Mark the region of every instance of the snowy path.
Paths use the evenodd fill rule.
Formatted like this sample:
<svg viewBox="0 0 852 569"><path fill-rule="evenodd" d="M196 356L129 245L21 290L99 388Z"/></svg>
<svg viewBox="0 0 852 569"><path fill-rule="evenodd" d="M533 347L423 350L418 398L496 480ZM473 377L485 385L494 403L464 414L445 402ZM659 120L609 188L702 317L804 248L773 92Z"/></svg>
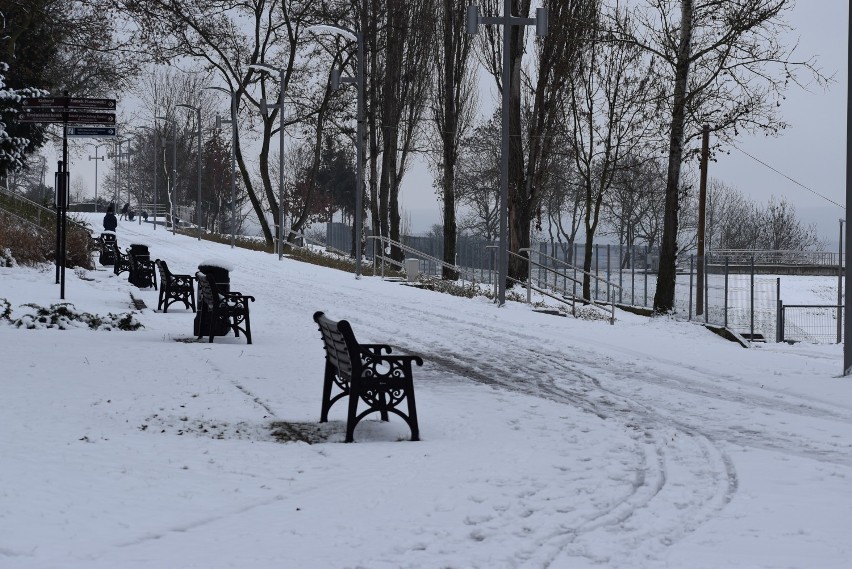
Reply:
<svg viewBox="0 0 852 569"><path fill-rule="evenodd" d="M535 314L515 303L499 310L485 300L460 299L244 251L122 222L119 242L143 241L177 273L193 272L200 261L219 257L233 265L232 288L258 297L252 308L253 346L228 336L213 344L175 342L191 336L191 313L155 314L157 291L135 291L151 309L141 313L146 330L130 334L63 332L76 367L46 358L37 370L20 363L6 392L18 405L0 409L8 440L0 450L13 466L0 473L0 500L9 506L0 515L0 568L7 560L17 567L408 567L558 568L593 567L843 567L852 554L842 520L852 518L852 387L830 377L837 364L837 347L798 349L786 345L744 350L693 325L621 314L616 325ZM385 342L427 360L415 373L423 442L407 445L405 425L369 421L358 427L355 445L275 443L269 426L282 420L316 429L323 350L311 316L316 309L350 321L361 342ZM69 281L69 300L90 289L102 312L126 310L130 284L99 270L94 282ZM56 341L56 331L0 331L6 338ZM333 441L342 440L342 407L321 430ZM33 408L57 413L49 433L30 417ZM23 343L20 362L37 361L45 345ZM118 371L115 361L138 361L139 365ZM41 507L63 515L44 516ZM326 546L332 533L339 545Z"/></svg>

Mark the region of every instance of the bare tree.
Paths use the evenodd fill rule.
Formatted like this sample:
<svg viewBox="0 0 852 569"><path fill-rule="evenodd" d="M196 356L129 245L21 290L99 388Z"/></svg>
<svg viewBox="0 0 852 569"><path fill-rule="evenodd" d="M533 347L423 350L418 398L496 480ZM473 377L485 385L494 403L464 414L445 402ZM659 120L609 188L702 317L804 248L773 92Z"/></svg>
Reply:
<svg viewBox="0 0 852 569"><path fill-rule="evenodd" d="M525 26L512 26L510 31L494 26L486 26L481 52L482 61L495 80L499 91L509 89L509 196L509 247L513 252L529 246L531 223L538 211L556 134L560 127L560 117L564 111L558 103L563 100L580 51L590 28L596 17L600 0L564 0L549 4L549 35L536 40L536 71L526 76L522 72L522 60L527 46ZM512 54L509 85L502 85L500 32L511 33L510 49ZM526 277L526 262L512 256L509 263L509 278L523 281ZM530 0L511 0L513 16L529 17L531 5ZM484 14L497 14L503 9L501 0L486 0L482 2ZM522 119L527 124L526 131L522 128ZM528 100L525 93L533 93Z"/></svg>
<svg viewBox="0 0 852 569"><path fill-rule="evenodd" d="M678 242L678 218L681 163L692 153L691 143L701 135L701 125L708 124L719 145L728 144L742 132L760 131L774 135L787 126L779 114L784 92L791 83L801 85L800 74L805 74L818 84L825 84L828 79L817 69L814 58L794 59L795 46L788 48L782 42L785 33L790 29L784 18L793 5L793 0L644 0L644 6L633 14L642 28L637 34L616 27L618 40L637 44L657 56L667 102L669 141L665 215L660 264L654 304L654 311L664 313L673 310Z"/></svg>
<svg viewBox="0 0 852 569"><path fill-rule="evenodd" d="M465 32L464 20L467 0L440 0L437 4L438 38L434 43L436 67L433 98L434 102L433 120L440 146L440 196L443 203L443 258L446 263L454 265L456 257L456 243L458 232L456 216L456 168L459 157L459 146L462 138L472 123L476 100L475 95L476 85L470 60L473 37ZM458 277L453 270L443 267L442 277L446 279L454 280Z"/></svg>
<svg viewBox="0 0 852 569"><path fill-rule="evenodd" d="M459 224L462 231L482 236L489 240L496 239L499 226L499 189L500 181L499 114L494 114L489 120L477 126L472 133L464 138L460 146L459 163L455 185L458 203L467 209Z"/></svg>
<svg viewBox="0 0 852 569"><path fill-rule="evenodd" d="M271 209L271 219L279 219L281 206L270 176L270 142L282 123L286 129L304 119L289 96L291 85L309 81L315 70L299 66L304 29L314 22L316 5L312 0L257 0L235 3L229 0L186 0L179 2L168 0L111 0L135 20L136 29L132 39L150 49L159 62L168 62L184 57L197 61L237 96L239 116L250 125L256 120L260 121L259 181L253 178L243 151L241 133L237 137L235 151L241 177L267 243L272 244L274 237L264 208ZM260 114L261 98L280 102L284 108L276 107L264 116ZM283 85L279 80L279 73L261 72L251 67L256 64L265 64L283 71ZM279 113L285 113L284 121L279 121Z"/></svg>
<svg viewBox="0 0 852 569"><path fill-rule="evenodd" d="M567 107L570 111L570 135L568 139L584 194L584 226L586 239L583 263L583 298L591 298L590 282L595 238L605 197L614 184L616 173L630 164L630 157L636 158L657 136L657 132L653 103L653 76L650 56L635 44L607 41L608 35L596 30L577 65L577 72L570 77ZM615 13L613 17L622 29L631 29L632 24L626 14Z"/></svg>

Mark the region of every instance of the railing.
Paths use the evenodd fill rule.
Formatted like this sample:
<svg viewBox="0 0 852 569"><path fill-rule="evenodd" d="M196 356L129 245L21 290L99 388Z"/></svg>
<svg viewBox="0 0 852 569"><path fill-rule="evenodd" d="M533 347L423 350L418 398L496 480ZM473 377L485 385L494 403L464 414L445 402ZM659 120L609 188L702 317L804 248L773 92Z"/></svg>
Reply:
<svg viewBox="0 0 852 569"><path fill-rule="evenodd" d="M55 225L57 215L56 211L8 190L0 186L0 195L8 203L16 203L16 215L19 219L26 220L42 228L47 229ZM72 230L77 229L83 230L90 234L90 229L71 218L67 218L66 221L71 226ZM9 207L5 209L11 213ZM28 218L22 217L29 214Z"/></svg>
<svg viewBox="0 0 852 569"><path fill-rule="evenodd" d="M843 305L785 305L779 299L778 303L779 309L778 336L777 340L781 342L842 343L842 325Z"/></svg>
<svg viewBox="0 0 852 569"><path fill-rule="evenodd" d="M368 239L372 239L376 241L374 247L375 255L375 259L381 261L381 274L384 279L384 266L386 261L390 264L397 266L401 269L404 268L402 263L387 256L384 252L386 246L389 245L394 247L419 259L434 263L435 265L452 271L458 274L463 285L466 279L475 284L476 281L475 272L469 272L466 268L444 262L445 261L403 244L384 236L369 236Z"/></svg>
<svg viewBox="0 0 852 569"><path fill-rule="evenodd" d="M583 284L575 275L579 274L586 275L607 287L607 295L610 314L610 323L615 324L615 290L621 290L620 286L604 279L593 273L588 272L565 261L530 248L521 248L519 253L527 252L527 257L510 251L509 254L526 261L528 265L528 278L526 283L528 304L532 304L532 291L571 305L573 310L578 299L582 302L599 307L606 306L595 299L587 299L576 294L576 284ZM538 268L539 272L544 271L545 275L552 274L554 278L554 294L540 287L541 279L539 279L539 287L533 286L533 267ZM559 278L563 278L563 282L571 281L574 285L570 294L566 289L559 290L558 285ZM551 264L564 269L560 270L553 266L533 261L530 255L534 251L539 257L548 260ZM549 286L548 280L546 276L544 286ZM562 296L555 296L560 292ZM569 275L569 270L574 276Z"/></svg>
<svg viewBox="0 0 852 569"><path fill-rule="evenodd" d="M308 243L318 247L323 247L326 251L347 259L351 256L345 252L335 248L319 240L309 237L303 233L290 230L287 233L287 240L284 245L303 249L308 249L303 245L291 240L291 239L301 239L303 243Z"/></svg>
<svg viewBox="0 0 852 569"><path fill-rule="evenodd" d="M723 264L727 258L730 265L748 265L754 260L755 265L801 265L834 266L838 265L839 252L815 251L773 250L747 250L719 249L707 252L708 264Z"/></svg>

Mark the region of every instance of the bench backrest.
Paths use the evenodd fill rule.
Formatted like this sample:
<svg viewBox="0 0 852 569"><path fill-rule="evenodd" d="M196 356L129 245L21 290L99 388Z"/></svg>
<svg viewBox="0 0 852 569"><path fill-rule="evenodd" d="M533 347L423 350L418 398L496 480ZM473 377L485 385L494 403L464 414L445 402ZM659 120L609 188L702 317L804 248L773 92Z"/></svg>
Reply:
<svg viewBox="0 0 852 569"><path fill-rule="evenodd" d="M219 300L219 295L215 288L215 281L210 277L199 271L196 273L196 277L199 287L201 299L210 310L214 310Z"/></svg>
<svg viewBox="0 0 852 569"><path fill-rule="evenodd" d="M337 370L337 375L350 381L354 372L356 376L360 373L352 367L360 365L359 347L351 327L347 320L334 321L326 317L323 312L319 311L314 314L313 318L318 325L323 338L327 362Z"/></svg>
<svg viewBox="0 0 852 569"><path fill-rule="evenodd" d="M168 268L166 261L157 258L156 263L160 277L161 283L165 284L166 286L171 283L171 272Z"/></svg>

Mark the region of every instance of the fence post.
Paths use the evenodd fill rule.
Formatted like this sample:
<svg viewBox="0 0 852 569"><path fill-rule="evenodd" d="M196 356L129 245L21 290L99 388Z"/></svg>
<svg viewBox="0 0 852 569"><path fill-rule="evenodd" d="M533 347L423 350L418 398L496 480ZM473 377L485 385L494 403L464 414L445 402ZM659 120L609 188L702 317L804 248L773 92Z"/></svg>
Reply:
<svg viewBox="0 0 852 569"><path fill-rule="evenodd" d="M688 303L688 321L689 319L691 322L692 310L693 281L694 255L690 255L690 269L689 280Z"/></svg>
<svg viewBox="0 0 852 569"><path fill-rule="evenodd" d="M776 328L776 340L778 344L784 341L784 311L782 299L778 298L777 301Z"/></svg>
<svg viewBox="0 0 852 569"><path fill-rule="evenodd" d="M606 246L607 259L606 263L607 279L607 283L611 283L611 274L610 259L611 247L609 243ZM607 302L614 302L614 300L611 289L611 286L607 285Z"/></svg>
<svg viewBox="0 0 852 569"><path fill-rule="evenodd" d="M619 274L619 303L623 303L623 269L624 249L624 245L620 243L619 248L619 264L618 268Z"/></svg>
<svg viewBox="0 0 852 569"><path fill-rule="evenodd" d="M595 279L594 300L599 300L599 281L597 278L599 275L599 244L595 244L594 249L594 269Z"/></svg>
<svg viewBox="0 0 852 569"><path fill-rule="evenodd" d="M704 301L703 305L704 311L705 323L709 322L709 290L708 283L709 285L708 264L708 259L705 254L703 257L703 287Z"/></svg>
<svg viewBox="0 0 852 569"><path fill-rule="evenodd" d="M729 282L729 260L726 256L725 261L724 288L724 327L728 329L728 304Z"/></svg>
<svg viewBox="0 0 852 569"><path fill-rule="evenodd" d="M643 307L647 307L648 285L648 246L646 245L644 249L644 292Z"/></svg>
<svg viewBox="0 0 852 569"><path fill-rule="evenodd" d="M750 327L751 341L754 342L754 256L752 253L751 262L750 289Z"/></svg>
<svg viewBox="0 0 852 569"><path fill-rule="evenodd" d="M631 279L631 306L635 306L635 264L636 260L635 255L635 244L631 246L630 253Z"/></svg>
<svg viewBox="0 0 852 569"><path fill-rule="evenodd" d="M532 248L527 250L528 277L527 290L527 303L531 305L531 298L532 286L531 282L532 278Z"/></svg>

